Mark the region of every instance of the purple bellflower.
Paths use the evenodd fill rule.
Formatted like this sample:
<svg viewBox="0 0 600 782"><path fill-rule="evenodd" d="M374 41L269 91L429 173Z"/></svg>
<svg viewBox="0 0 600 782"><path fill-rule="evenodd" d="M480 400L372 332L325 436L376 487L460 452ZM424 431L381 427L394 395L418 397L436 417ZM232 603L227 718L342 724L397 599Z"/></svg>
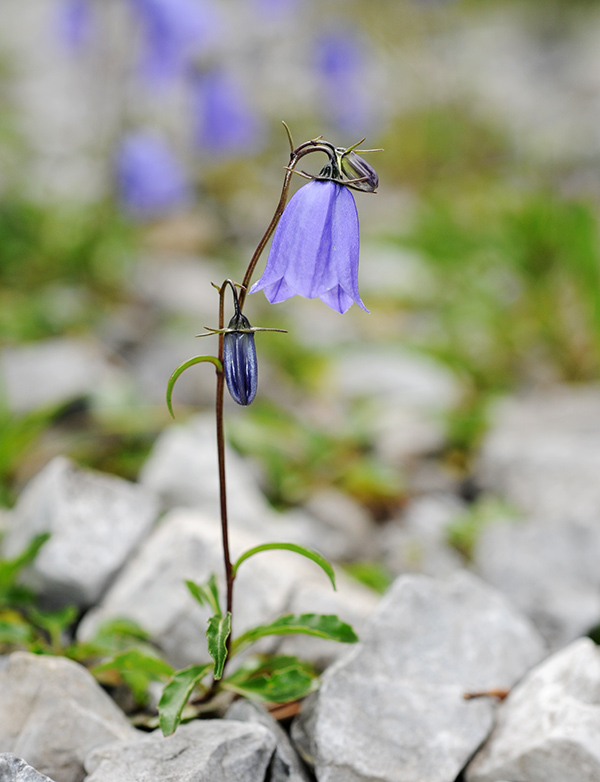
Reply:
<svg viewBox="0 0 600 782"><path fill-rule="evenodd" d="M142 220L153 219L188 203L191 199L191 192L182 167L172 151L163 139L147 131L138 131L129 134L123 139L117 153L116 164L117 182L121 200L126 210L132 217Z"/></svg>
<svg viewBox="0 0 600 782"><path fill-rule="evenodd" d="M142 25L142 43L141 66L142 73L151 81L158 85L185 73L191 59L199 50L216 37L220 27L217 11L207 0L129 0L138 15Z"/></svg>
<svg viewBox="0 0 600 782"><path fill-rule="evenodd" d="M229 156L256 151L263 137L261 132L260 121L248 102L240 86L229 72L220 67L215 67L210 70L194 77L191 95L192 107L193 133L195 142L198 147L216 156Z"/></svg>
<svg viewBox="0 0 600 782"><path fill-rule="evenodd" d="M352 193L346 186L330 179L314 179L297 191L288 204L275 231L265 270L261 278L251 288L251 293L263 290L270 303L278 303L298 294L308 298L318 298L342 315L354 302L367 312L358 290L359 228L357 211Z"/></svg>
<svg viewBox="0 0 600 782"><path fill-rule="evenodd" d="M258 370L254 334L248 320L239 310L236 305L236 312L230 321L223 337L223 367L229 393L238 404L245 406L249 405L254 399L257 391L258 377Z"/></svg>

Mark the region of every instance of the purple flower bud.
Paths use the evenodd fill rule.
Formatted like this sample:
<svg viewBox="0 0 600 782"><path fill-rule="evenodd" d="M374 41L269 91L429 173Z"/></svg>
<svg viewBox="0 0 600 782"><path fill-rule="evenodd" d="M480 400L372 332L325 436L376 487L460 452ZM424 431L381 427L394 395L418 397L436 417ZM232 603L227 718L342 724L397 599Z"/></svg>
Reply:
<svg viewBox="0 0 600 782"><path fill-rule="evenodd" d="M162 216L164 213L187 204L191 199L191 192L182 167L165 141L146 130L128 134L122 141L116 158L117 180L121 199L127 211L136 219L151 219Z"/></svg>
<svg viewBox="0 0 600 782"><path fill-rule="evenodd" d="M223 366L228 389L231 396L239 405L248 406L254 399L257 391L258 373L254 334L250 331L251 327L249 321L239 310L232 318L227 326L229 330L224 334L223 349Z"/></svg>
<svg viewBox="0 0 600 782"><path fill-rule="evenodd" d="M358 292L359 231L357 210L352 193L348 188L333 181L315 179L297 191L286 208L275 232L265 270L261 278L251 288L251 293L262 289L270 303L278 303L298 294L308 298L318 298L343 315L354 301L367 312Z"/></svg>

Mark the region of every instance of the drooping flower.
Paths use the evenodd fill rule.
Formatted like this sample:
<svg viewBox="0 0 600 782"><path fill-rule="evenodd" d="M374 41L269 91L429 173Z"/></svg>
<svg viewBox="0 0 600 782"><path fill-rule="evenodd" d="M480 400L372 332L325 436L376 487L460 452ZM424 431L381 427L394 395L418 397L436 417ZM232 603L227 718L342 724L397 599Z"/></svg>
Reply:
<svg viewBox="0 0 600 782"><path fill-rule="evenodd" d="M182 167L169 146L162 138L148 131L137 131L129 134L123 139L117 153L116 162L116 171L119 193L122 203L130 215L138 219L153 219L188 203L191 198L191 191Z"/></svg>
<svg viewBox="0 0 600 782"><path fill-rule="evenodd" d="M367 312L358 290L359 230L358 217L353 195L347 187L331 180L315 179L298 190L287 206L276 229L264 273L251 289L251 293L263 290L270 303L278 303L298 294L307 298L318 298L342 315L354 302Z"/></svg>
<svg viewBox="0 0 600 782"><path fill-rule="evenodd" d="M188 67L191 57L217 36L220 26L218 14L214 6L206 0L129 0L139 19L142 31L141 71L151 82L158 84L184 74Z"/></svg>
<svg viewBox="0 0 600 782"><path fill-rule="evenodd" d="M191 87L191 103L194 141L199 148L217 156L228 156L255 151L261 142L262 137L259 117L250 105L242 89L231 73L220 67L215 66L211 70L194 76Z"/></svg>
<svg viewBox="0 0 600 782"><path fill-rule="evenodd" d="M229 323L223 339L223 367L229 393L238 404L245 406L249 405L254 399L257 391L258 377L258 370L254 335L248 320L239 310L236 298L236 312Z"/></svg>

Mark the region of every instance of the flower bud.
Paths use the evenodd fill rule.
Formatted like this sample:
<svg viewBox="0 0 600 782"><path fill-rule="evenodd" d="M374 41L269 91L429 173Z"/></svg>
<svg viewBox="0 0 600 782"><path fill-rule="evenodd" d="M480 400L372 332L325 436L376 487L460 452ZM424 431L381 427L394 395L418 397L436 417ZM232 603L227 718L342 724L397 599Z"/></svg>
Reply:
<svg viewBox="0 0 600 782"><path fill-rule="evenodd" d="M231 319L228 325L228 330L224 333L223 352L223 365L225 377L230 395L240 405L247 406L253 401L257 390L258 371L254 336L249 321L239 310Z"/></svg>
<svg viewBox="0 0 600 782"><path fill-rule="evenodd" d="M345 179L350 180L365 180L353 182L351 186L356 189L367 192L373 192L377 189L379 182L378 175L374 168L361 157L353 151L347 152L339 147L336 151L338 154L338 165L340 169L342 177L342 183Z"/></svg>

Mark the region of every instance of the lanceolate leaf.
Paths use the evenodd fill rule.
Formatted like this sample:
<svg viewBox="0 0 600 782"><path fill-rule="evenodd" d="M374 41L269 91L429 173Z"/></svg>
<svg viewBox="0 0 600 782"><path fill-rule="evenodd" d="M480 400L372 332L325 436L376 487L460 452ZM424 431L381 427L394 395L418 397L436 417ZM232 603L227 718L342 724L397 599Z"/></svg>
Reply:
<svg viewBox="0 0 600 782"><path fill-rule="evenodd" d="M183 710L188 701L193 690L212 667L211 663L191 666L177 672L165 687L158 704L159 718L159 723L164 736L172 735L180 723Z"/></svg>
<svg viewBox="0 0 600 782"><path fill-rule="evenodd" d="M200 585L190 580L185 582L188 589L194 598L203 606L208 605L216 615L221 616L222 613L219 600L219 594L215 576L213 573L206 584Z"/></svg>
<svg viewBox="0 0 600 782"><path fill-rule="evenodd" d="M175 383L182 373L188 368L199 363L206 362L210 362L214 364L218 372L223 372L222 364L216 356L196 356L179 365L174 371L170 377L167 385L166 398L167 406L172 417L174 417L172 406L172 393Z"/></svg>
<svg viewBox="0 0 600 782"><path fill-rule="evenodd" d="M113 659L96 666L92 669L92 673L96 674L108 671L115 670L122 672L137 671L143 672L147 676L152 679L158 680L166 678L173 675L174 671L173 667L163 660L155 656L147 654L138 649L132 648L116 655Z"/></svg>
<svg viewBox="0 0 600 782"><path fill-rule="evenodd" d="M214 679L219 680L222 676L228 652L227 645L227 640L231 631L231 613L229 612L224 615L217 614L210 619L207 631L208 646L208 650L214 661Z"/></svg>
<svg viewBox="0 0 600 782"><path fill-rule="evenodd" d="M15 581L21 570L34 561L42 547L46 543L50 537L50 533L40 533L32 538L27 547L18 555L13 559L8 559L0 561L0 599L6 596L2 594L14 586Z"/></svg>
<svg viewBox="0 0 600 782"><path fill-rule="evenodd" d="M233 572L234 578L241 563L253 555L264 551L273 550L286 550L295 552L315 562L326 573L330 580L335 591L336 588L335 575L332 566L322 555L315 551L293 543L277 542L272 543L266 543L252 548L244 552L237 560L233 566Z"/></svg>
<svg viewBox="0 0 600 782"><path fill-rule="evenodd" d="M314 636L345 643L357 643L358 638L350 625L342 621L335 615L304 614L302 615L286 615L267 625L258 626L247 631L236 639L232 645L231 654L235 653L264 636L279 635L302 634Z"/></svg>
<svg viewBox="0 0 600 782"><path fill-rule="evenodd" d="M278 656L257 665L243 666L232 675L223 681L224 688L249 698L266 702L279 703L299 699L315 689L318 683L318 679L316 673L309 664L294 657L284 656Z"/></svg>

